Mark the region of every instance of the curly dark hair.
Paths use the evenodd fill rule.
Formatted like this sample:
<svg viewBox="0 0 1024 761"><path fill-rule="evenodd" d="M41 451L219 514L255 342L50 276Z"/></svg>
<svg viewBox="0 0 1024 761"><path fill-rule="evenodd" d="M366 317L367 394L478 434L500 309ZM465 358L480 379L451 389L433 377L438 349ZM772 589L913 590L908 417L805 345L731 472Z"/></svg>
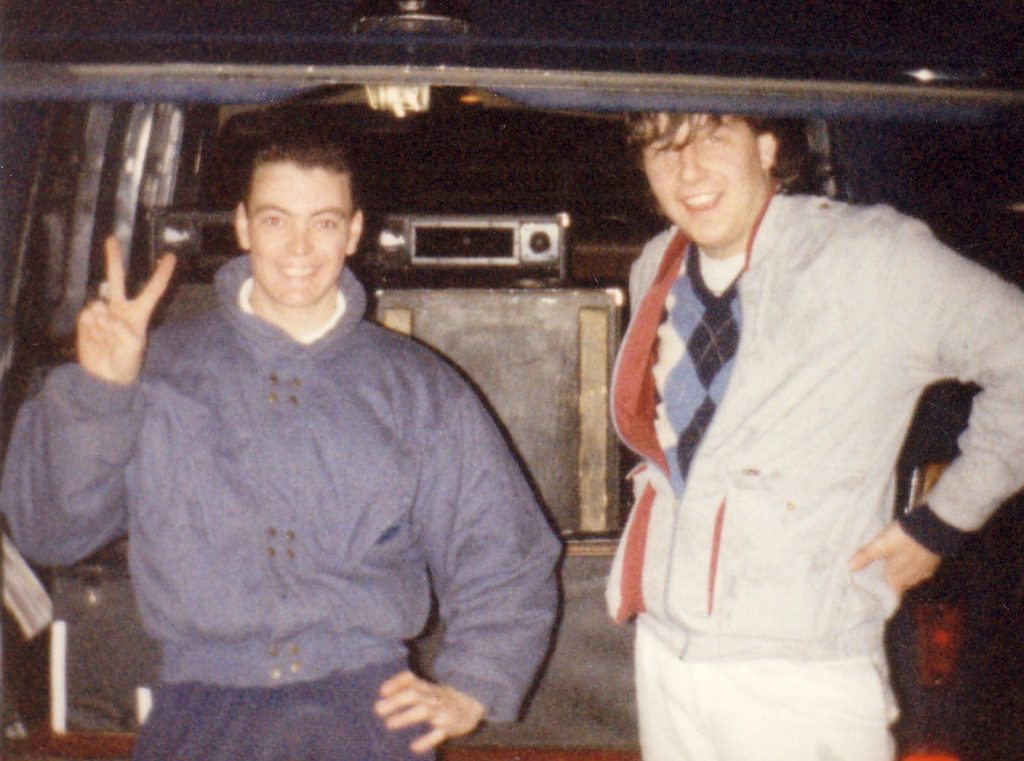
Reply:
<svg viewBox="0 0 1024 761"><path fill-rule="evenodd" d="M732 118L744 121L756 135L767 133L774 135L778 143L778 149L772 174L783 192L790 192L805 186L813 164L807 137L807 124L801 119L737 115L731 115ZM643 150L649 146L661 143L668 145L681 126L688 125L688 142L694 138L699 128L718 125L726 115L720 114L680 113L667 113L664 120L661 112L639 112L626 115L627 142L636 152L638 161Z"/></svg>

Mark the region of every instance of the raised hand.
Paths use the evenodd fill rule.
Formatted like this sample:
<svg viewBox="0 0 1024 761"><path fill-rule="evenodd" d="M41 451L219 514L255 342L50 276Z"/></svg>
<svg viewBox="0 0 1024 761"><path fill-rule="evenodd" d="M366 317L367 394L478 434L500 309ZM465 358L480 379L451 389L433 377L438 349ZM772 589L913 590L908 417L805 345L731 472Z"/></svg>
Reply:
<svg viewBox="0 0 1024 761"><path fill-rule="evenodd" d="M396 730L422 723L428 726L427 731L411 743L410 748L414 753L424 753L438 746L447 739L467 734L476 728L484 717L485 709L476 699L453 688L424 680L409 671L403 671L383 683L379 691L380 698L375 705L376 713L382 717L388 730Z"/></svg>
<svg viewBox="0 0 1024 761"><path fill-rule="evenodd" d="M86 372L101 380L121 385L130 385L136 381L140 372L145 352L148 325L157 303L167 289L176 263L175 256L168 254L162 256L148 281L135 298L127 299L125 291L125 277L121 246L111 235L105 241L106 293L83 309L77 320L76 347L78 362Z"/></svg>

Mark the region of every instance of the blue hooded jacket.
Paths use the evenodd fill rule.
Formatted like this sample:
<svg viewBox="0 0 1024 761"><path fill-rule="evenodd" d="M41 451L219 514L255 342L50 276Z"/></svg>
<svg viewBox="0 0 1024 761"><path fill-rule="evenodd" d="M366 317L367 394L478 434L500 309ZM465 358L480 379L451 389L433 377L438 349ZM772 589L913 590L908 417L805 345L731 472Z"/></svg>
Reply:
<svg viewBox="0 0 1024 761"><path fill-rule="evenodd" d="M238 306L239 288L250 275L248 257L238 257L217 273L218 310L166 324L152 332L142 377L133 387L112 386L87 375L76 363L57 368L19 414L8 454L0 501L17 547L38 564L72 564L126 531L130 535L129 562L142 620L162 646L162 679L236 686L269 686L311 679L400 657L427 621L434 588L445 633L434 667L437 679L477 698L493 720L512 720L549 642L557 603L555 569L560 547L499 431L469 386L454 369L425 347L364 320L366 293L346 269L339 284L347 309L336 327L308 346Z"/></svg>

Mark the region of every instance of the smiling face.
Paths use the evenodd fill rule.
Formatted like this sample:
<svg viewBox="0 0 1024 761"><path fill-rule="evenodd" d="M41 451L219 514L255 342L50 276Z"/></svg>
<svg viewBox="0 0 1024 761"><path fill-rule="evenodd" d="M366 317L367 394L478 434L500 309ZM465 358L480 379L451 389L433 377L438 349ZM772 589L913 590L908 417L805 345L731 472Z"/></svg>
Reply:
<svg viewBox="0 0 1024 761"><path fill-rule="evenodd" d="M338 283L346 258L355 252L362 230L362 213L354 208L350 175L319 167L306 167L290 161L264 163L255 170L247 199L236 208L235 229L240 249L249 252L253 279L252 308L257 315L297 338L321 328L333 315L337 305Z"/></svg>
<svg viewBox="0 0 1024 761"><path fill-rule="evenodd" d="M718 121L706 116L698 119L683 121L676 131L645 146L642 157L644 169L653 192L663 213L709 256L723 258L743 253L752 230L773 189L771 173L778 147L776 138L770 133L755 134L747 123L739 117L724 116ZM659 114L659 128L669 124L669 115Z"/></svg>

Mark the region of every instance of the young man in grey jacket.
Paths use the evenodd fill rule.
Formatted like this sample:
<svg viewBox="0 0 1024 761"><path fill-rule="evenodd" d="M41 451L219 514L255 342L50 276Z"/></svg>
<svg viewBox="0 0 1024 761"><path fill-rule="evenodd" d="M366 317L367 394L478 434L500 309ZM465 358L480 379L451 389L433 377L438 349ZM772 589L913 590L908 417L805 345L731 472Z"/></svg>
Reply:
<svg viewBox="0 0 1024 761"><path fill-rule="evenodd" d="M108 293L82 310L77 327L77 362L57 368L19 416L9 449L0 500L16 544L39 564L73 563L125 531L130 535L129 561L142 620L162 646L161 685L133 758L222 761L356 761L427 757L446 739L470 732L484 719L511 721L548 644L556 606L554 567L560 548L499 432L458 372L422 346L364 320L366 294L344 264L356 249L363 223L346 154L330 145L280 144L257 153L247 191L234 216L237 241L248 255L236 258L217 273L218 310L148 330L149 319L172 277L174 258L165 256L135 299L126 295L121 252L111 239L106 250ZM409 672L405 643L424 629L434 589L446 630L433 669L439 684Z"/></svg>
<svg viewBox="0 0 1024 761"><path fill-rule="evenodd" d="M725 115L654 113L632 120L633 136L655 199L673 227L650 242L631 271L632 319L618 357L613 388L613 414L620 437L644 459L632 475L636 499L608 584L609 611L619 622L637 616L636 664L642 748L647 761L888 761L894 753L887 727L894 715L882 650L883 626L905 590L929 577L946 554L1024 484L1024 294L946 248L921 224L886 207L859 208L819 197L781 195L777 185L788 169L779 135L768 120ZM917 400L926 385L948 377L981 385L958 457L938 480L925 505L893 522L895 463Z"/></svg>

